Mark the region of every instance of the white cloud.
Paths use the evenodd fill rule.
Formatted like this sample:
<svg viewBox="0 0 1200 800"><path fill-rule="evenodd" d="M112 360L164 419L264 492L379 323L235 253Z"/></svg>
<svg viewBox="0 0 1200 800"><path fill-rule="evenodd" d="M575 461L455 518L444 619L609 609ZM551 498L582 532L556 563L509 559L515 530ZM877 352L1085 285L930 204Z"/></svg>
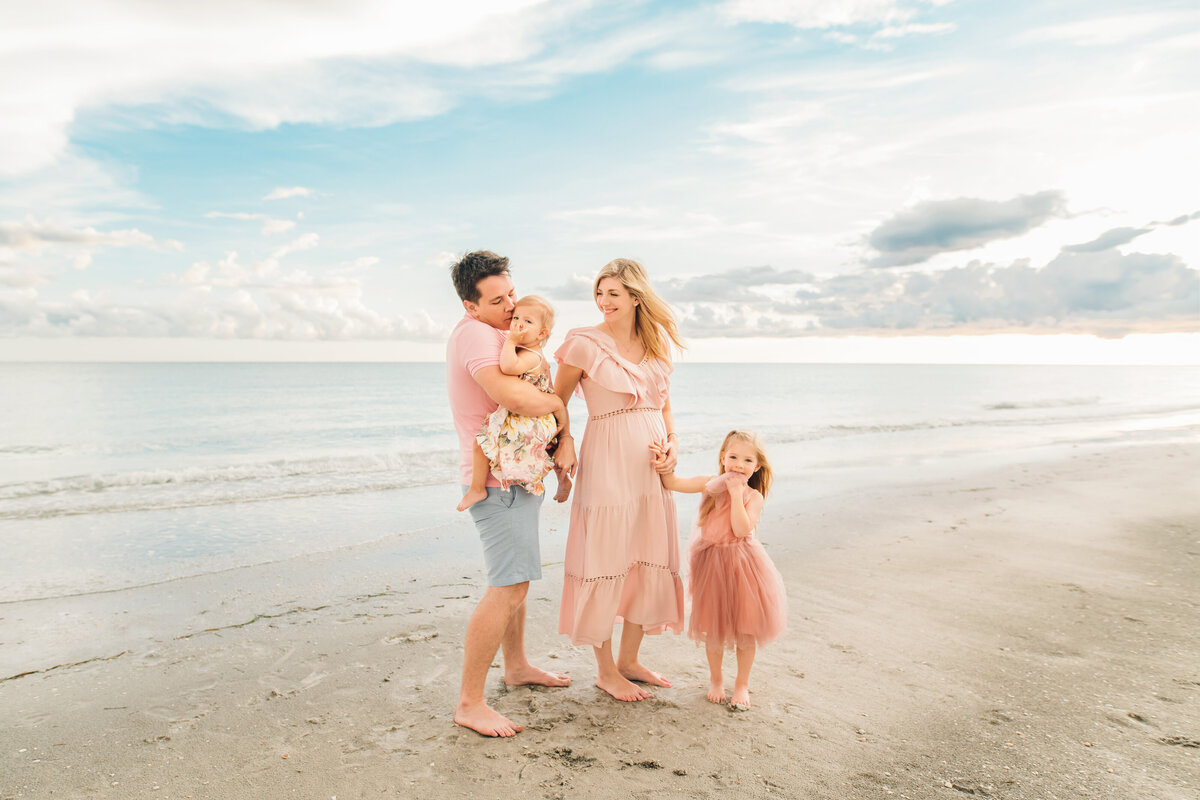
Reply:
<svg viewBox="0 0 1200 800"><path fill-rule="evenodd" d="M197 120L203 106L263 128L286 122L349 122L377 124L441 113L453 103L439 89L406 78L403 65L414 60L460 67L510 62L531 56L540 46L525 33L534 27L537 0L448 0L433 4L392 3L387 0L363 0L350 9L327 3L287 4L215 0L200 7L184 4L148 4L134 0L98 0L82 5L71 0L43 0L37 3L7 4L0 36L0 174L21 174L51 163L65 152L68 127L81 109L113 104L132 105L169 104L161 113L169 118Z"/></svg>
<svg viewBox="0 0 1200 800"><path fill-rule="evenodd" d="M262 234L268 236L286 232L294 229L297 223L292 220L285 220L272 218L265 214L244 212L214 212L205 213L205 218L225 218L248 221L262 221Z"/></svg>
<svg viewBox="0 0 1200 800"><path fill-rule="evenodd" d="M0 221L0 245L28 252L38 252L57 245L127 248L131 247L154 248L158 245L152 236L136 229L108 231L99 231L92 227L77 229L52 223L39 222L33 218L27 218L24 222Z"/></svg>
<svg viewBox="0 0 1200 800"><path fill-rule="evenodd" d="M309 188L300 186L292 187L278 187L263 197L263 201L269 201L299 197L309 197L313 195L313 190Z"/></svg>
<svg viewBox="0 0 1200 800"><path fill-rule="evenodd" d="M926 6L943 6L950 0L916 0L910 3L899 0L729 0L721 9L733 21L789 24L802 29L824 29L856 25L890 25L907 21Z"/></svg>
<svg viewBox="0 0 1200 800"><path fill-rule="evenodd" d="M1028 44L1064 43L1085 47L1101 47L1114 45L1143 37L1149 34L1171 29L1178 30L1194 29L1200 22L1200 13L1193 11L1171 13L1145 13L1104 16L1082 21L1042 27L1027 31L1016 37L1016 42Z"/></svg>

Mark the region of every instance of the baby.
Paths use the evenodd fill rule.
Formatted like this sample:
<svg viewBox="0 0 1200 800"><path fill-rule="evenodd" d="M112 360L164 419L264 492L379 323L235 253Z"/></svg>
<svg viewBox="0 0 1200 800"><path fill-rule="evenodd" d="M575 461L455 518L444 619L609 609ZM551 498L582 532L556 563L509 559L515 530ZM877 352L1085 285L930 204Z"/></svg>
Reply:
<svg viewBox="0 0 1200 800"><path fill-rule="evenodd" d="M544 493L543 478L555 466L547 448L553 441L557 430L557 421L552 413L534 418L515 414L500 406L483 421L477 435L471 483L456 509L462 511L487 497L485 483L490 470L499 479L503 490L517 484L537 496ZM501 350L499 367L504 374L518 376L544 392L553 393L550 368L541 351L550 334L555 313L546 299L530 294L518 300L515 306L508 336Z"/></svg>

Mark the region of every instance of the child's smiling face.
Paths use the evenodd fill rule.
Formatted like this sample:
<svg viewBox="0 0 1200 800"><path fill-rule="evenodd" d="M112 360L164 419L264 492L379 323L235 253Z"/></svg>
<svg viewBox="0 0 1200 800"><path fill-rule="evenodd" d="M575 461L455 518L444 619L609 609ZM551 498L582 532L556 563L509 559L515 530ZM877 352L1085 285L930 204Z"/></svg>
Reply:
<svg viewBox="0 0 1200 800"><path fill-rule="evenodd" d="M734 438L728 445L722 455L722 467L724 471L743 475L748 479L756 472L759 466L755 447L750 443Z"/></svg>

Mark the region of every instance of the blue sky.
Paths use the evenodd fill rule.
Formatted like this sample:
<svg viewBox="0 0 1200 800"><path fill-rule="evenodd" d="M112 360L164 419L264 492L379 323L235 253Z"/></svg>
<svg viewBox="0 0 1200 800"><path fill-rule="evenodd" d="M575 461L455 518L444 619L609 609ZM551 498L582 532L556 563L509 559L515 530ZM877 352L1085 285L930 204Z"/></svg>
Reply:
<svg viewBox="0 0 1200 800"><path fill-rule="evenodd" d="M714 3L442 2L435 9L380 2L211 2L204 5L0 0L6 24L0 32L0 358L199 358L432 359L460 312L445 271L455 254L486 247L511 256L518 290L548 295L560 311L559 332L593 322L589 278L612 257L640 258L679 314L693 359L1197 362L1200 358L1200 161L1194 154L1200 119L1200 12L1193 3L734 0Z"/></svg>

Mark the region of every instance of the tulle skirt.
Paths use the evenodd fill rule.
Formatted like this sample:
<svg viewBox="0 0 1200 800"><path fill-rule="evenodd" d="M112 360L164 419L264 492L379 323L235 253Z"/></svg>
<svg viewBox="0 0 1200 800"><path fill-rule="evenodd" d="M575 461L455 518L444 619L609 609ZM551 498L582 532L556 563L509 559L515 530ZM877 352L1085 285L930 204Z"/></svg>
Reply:
<svg viewBox="0 0 1200 800"><path fill-rule="evenodd" d="M697 534L689 549L690 578L688 590L691 600L691 614L687 634L698 642L720 642L723 647L746 647L765 644L778 638L786 629L787 605L782 578L760 542L752 536L728 543L714 543Z"/></svg>

